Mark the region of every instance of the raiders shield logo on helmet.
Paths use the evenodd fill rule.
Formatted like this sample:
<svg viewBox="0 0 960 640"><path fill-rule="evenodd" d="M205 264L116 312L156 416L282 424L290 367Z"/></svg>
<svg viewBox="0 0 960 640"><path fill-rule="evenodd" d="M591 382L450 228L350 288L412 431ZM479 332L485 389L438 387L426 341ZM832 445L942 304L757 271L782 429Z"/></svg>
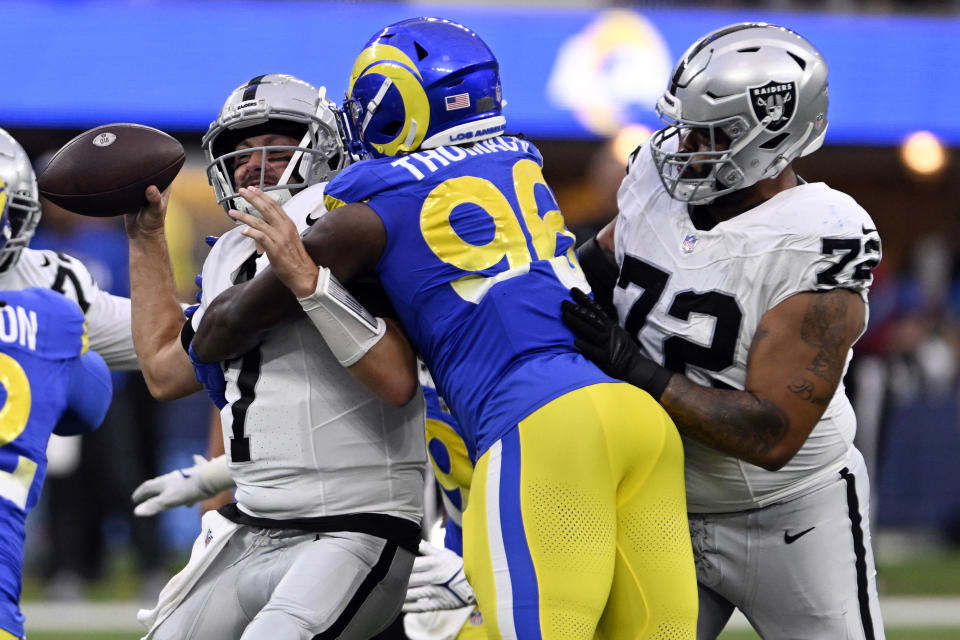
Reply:
<svg viewBox="0 0 960 640"><path fill-rule="evenodd" d="M778 131L787 125L794 115L796 102L796 88L794 82L781 82L771 81L762 86L748 88L750 103L754 113L760 122L769 117L769 121L766 127L768 131Z"/></svg>

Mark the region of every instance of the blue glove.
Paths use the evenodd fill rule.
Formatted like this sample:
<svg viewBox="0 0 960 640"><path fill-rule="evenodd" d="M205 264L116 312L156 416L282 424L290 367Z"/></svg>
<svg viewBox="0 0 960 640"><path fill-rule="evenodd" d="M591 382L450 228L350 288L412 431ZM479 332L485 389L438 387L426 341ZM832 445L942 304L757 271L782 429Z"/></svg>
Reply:
<svg viewBox="0 0 960 640"><path fill-rule="evenodd" d="M220 236L212 235L209 235L205 236L205 242L208 246L213 247L216 242L218 241L219 237Z"/></svg>
<svg viewBox="0 0 960 640"><path fill-rule="evenodd" d="M222 368L219 362L212 363L208 363L200 361L195 352L191 341L188 352L191 363L194 367L196 379L203 385L206 392L218 409L222 409L227 403L225 396L225 392L226 384Z"/></svg>
<svg viewBox="0 0 960 640"><path fill-rule="evenodd" d="M184 314L187 319L190 320L198 309L200 305L198 303L193 305L189 306L184 309Z"/></svg>
<svg viewBox="0 0 960 640"><path fill-rule="evenodd" d="M202 273L195 275L195 284L198 289L198 291L195 296L196 303L200 303L202 299Z"/></svg>

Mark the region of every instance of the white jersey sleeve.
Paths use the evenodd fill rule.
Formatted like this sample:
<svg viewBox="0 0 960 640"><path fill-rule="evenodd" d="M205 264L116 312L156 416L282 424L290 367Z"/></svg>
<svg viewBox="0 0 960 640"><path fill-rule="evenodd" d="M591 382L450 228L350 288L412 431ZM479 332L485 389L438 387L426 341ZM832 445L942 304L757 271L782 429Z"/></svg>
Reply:
<svg viewBox="0 0 960 640"><path fill-rule="evenodd" d="M686 204L672 199L663 187L646 145L634 155L618 194L619 211L615 232L615 251L621 274L613 298L621 323L638 341L646 354L655 361L705 386L744 390L750 347L762 317L771 309L795 294L843 287L858 292L866 302L872 271L881 257L880 240L871 218L853 199L820 183L799 185L709 229L696 228ZM797 455L781 471L769 472L685 438L688 508L693 512L723 512L754 508L799 495L832 474L846 458L855 432L855 418L841 383L821 419Z"/></svg>
<svg viewBox="0 0 960 640"><path fill-rule="evenodd" d="M20 289L30 287L44 287L57 291L76 302L84 313L90 342L90 348L102 356L110 368L116 370L136 370L140 368L133 345L131 325L131 311L129 298L113 295L99 288L91 274L80 260L63 253L46 250L40 251L27 248L23 250L16 264L7 272L0 276L0 285L7 289Z"/></svg>
<svg viewBox="0 0 960 640"><path fill-rule="evenodd" d="M872 269L877 266L881 258L881 247L879 235L869 215L851 197L820 184L802 185L777 197L782 201L778 209L781 219L772 222L770 227L759 227L767 233L758 233L754 246L756 251L766 250L757 244L777 238L778 251L771 251L770 266L778 275L777 286L771 289L770 307L799 292L846 288L858 292L865 301L873 278Z"/></svg>

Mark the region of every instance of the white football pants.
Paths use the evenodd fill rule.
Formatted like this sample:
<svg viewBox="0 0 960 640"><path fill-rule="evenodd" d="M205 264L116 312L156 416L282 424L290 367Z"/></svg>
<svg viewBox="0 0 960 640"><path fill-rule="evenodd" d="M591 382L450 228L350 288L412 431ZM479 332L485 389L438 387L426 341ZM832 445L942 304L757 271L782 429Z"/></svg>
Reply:
<svg viewBox="0 0 960 640"><path fill-rule="evenodd" d="M698 640L715 640L737 607L764 640L881 640L885 638L877 596L876 572L869 528L869 483L862 455L852 447L847 466L828 483L799 498L753 510L726 514L689 514L699 593Z"/></svg>
<svg viewBox="0 0 960 640"><path fill-rule="evenodd" d="M157 640L365 640L387 626L400 612L413 563L413 554L382 539L364 533L344 532L319 534L241 526L220 552L177 608L153 630L151 638Z"/></svg>

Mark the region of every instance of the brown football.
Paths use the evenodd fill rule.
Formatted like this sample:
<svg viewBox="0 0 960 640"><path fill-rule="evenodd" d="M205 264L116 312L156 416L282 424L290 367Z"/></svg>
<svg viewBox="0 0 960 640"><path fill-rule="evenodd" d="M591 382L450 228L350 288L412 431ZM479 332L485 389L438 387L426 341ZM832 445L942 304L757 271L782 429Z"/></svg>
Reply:
<svg viewBox="0 0 960 640"><path fill-rule="evenodd" d="M155 185L162 191L173 181L186 160L182 144L164 131L138 124L118 123L100 126L82 133L63 146L54 156L38 176L39 194L65 209L79 214L96 217L110 217L135 212L147 204L144 193L148 186Z"/></svg>

